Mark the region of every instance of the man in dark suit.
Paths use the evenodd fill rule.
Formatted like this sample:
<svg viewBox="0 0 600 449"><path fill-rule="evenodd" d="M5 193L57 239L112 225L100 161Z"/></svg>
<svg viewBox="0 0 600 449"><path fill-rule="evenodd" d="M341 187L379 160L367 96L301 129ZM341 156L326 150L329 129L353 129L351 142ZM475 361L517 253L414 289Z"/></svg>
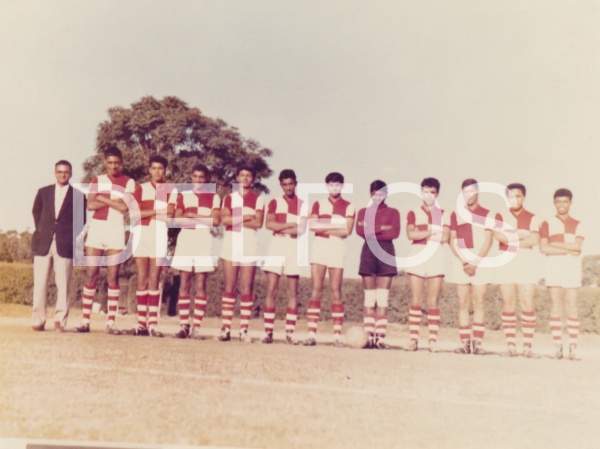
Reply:
<svg viewBox="0 0 600 449"><path fill-rule="evenodd" d="M54 267L57 290L57 298L54 316L54 331L63 332L66 325L69 310L68 299L69 288L73 263L73 212L74 190L69 181L72 175L72 166L67 160L61 160L55 164L55 171L56 183L39 189L32 209L35 225L35 231L32 238L31 249L34 260L34 285L33 300L32 329L36 331L43 331L45 327L46 315L48 277L52 266Z"/></svg>

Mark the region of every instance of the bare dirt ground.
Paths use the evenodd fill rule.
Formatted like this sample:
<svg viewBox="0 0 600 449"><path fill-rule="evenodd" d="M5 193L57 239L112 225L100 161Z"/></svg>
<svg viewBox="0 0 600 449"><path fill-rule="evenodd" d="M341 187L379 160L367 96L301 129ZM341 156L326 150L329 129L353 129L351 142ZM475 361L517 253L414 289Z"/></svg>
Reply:
<svg viewBox="0 0 600 449"><path fill-rule="evenodd" d="M600 335L580 336L580 362L550 359L503 358L494 353L484 356L452 354L459 340L455 329L442 329L440 337L441 353L432 354L424 348L418 352L341 349L330 346L330 323L320 323L320 344L316 347L287 346L283 341L282 323L277 323L275 344L182 340L105 335L103 315L92 315L92 334L33 332L29 326L29 307L0 305L0 448L5 449L33 440L88 441L99 447L106 443L134 443L133 447L172 447L179 445L198 447L334 448L533 448L600 448L600 389L597 378L600 368ZM406 326L390 325L390 342L400 348L408 336ZM503 336L498 332L487 332L486 348L494 352L503 351ZM536 335L536 350L545 356L553 352L550 334ZM178 330L177 318L161 317L161 328L168 333ZM216 336L220 321L211 319L205 322L204 333ZM136 320L132 315L117 318L120 328L132 327ZM253 320L250 333L258 339L262 333L262 320ZM76 309L69 320L72 327L79 323L80 315ZM298 323L298 337L305 337L306 322Z"/></svg>

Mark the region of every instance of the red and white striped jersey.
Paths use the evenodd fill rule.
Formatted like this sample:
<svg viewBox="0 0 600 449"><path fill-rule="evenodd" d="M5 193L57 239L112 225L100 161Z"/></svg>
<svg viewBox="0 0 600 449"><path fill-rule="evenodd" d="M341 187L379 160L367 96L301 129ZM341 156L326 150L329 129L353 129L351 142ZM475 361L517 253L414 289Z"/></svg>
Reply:
<svg viewBox="0 0 600 449"><path fill-rule="evenodd" d="M135 189L135 183L133 179L123 174L114 177L105 174L94 177L91 182L90 192L112 200L123 199L125 192L133 194ZM122 225L124 221L124 214L108 206L106 206L94 211L92 218L98 220L113 222L118 223Z"/></svg>
<svg viewBox="0 0 600 449"><path fill-rule="evenodd" d="M239 192L239 190L225 196L221 207L231 210L232 216L254 215L259 211L264 211L264 198L252 191L247 192L243 197ZM226 226L226 231L241 232L243 226L241 223L234 226Z"/></svg>
<svg viewBox="0 0 600 449"><path fill-rule="evenodd" d="M516 215L510 208L509 211L502 213L498 212L495 217L496 221L495 225L497 229L507 228L509 226L516 230L524 230L533 233L538 233L540 224L536 216L529 211L523 209ZM510 246L505 243L499 242L499 249L503 251L508 250L512 252L517 251L516 246Z"/></svg>
<svg viewBox="0 0 600 449"><path fill-rule="evenodd" d="M465 220L456 212L452 212L450 219L450 230L456 232L457 236L457 241L456 243L458 248L477 249L481 248L484 244L486 239L486 230L493 230L493 222L488 215L490 211L480 206L478 206L472 211L465 207L464 214L471 219Z"/></svg>
<svg viewBox="0 0 600 449"><path fill-rule="evenodd" d="M580 221L568 216L564 221L557 216L551 218L542 222L540 229L540 237L548 239L548 243L558 242L563 243L568 243L575 242L576 238L585 238L582 229Z"/></svg>
<svg viewBox="0 0 600 449"><path fill-rule="evenodd" d="M407 226L414 225L418 231L426 231L430 225L434 225L442 227L450 227L450 214L446 213L442 209L438 209L440 213L440 217L436 217L436 221L440 222L433 224L433 216L429 209L422 205L419 209L409 211L407 218ZM413 240L411 244L417 244L426 245L430 237L418 240Z"/></svg>
<svg viewBox="0 0 600 449"><path fill-rule="evenodd" d="M274 214L276 223L293 223L299 226L301 218L308 218L308 209L307 204L296 196L291 199L289 199L284 195L273 199L268 203L267 214ZM274 230L273 235L280 234L280 233Z"/></svg>
<svg viewBox="0 0 600 449"><path fill-rule="evenodd" d="M212 210L220 210L220 198L216 193L202 192L198 193L190 190L178 194L176 209L184 213L192 213L204 216L211 216ZM206 225L198 224L194 225L182 226L182 229L207 229Z"/></svg>
<svg viewBox="0 0 600 449"><path fill-rule="evenodd" d="M323 222L330 222L334 219L340 219L355 218L355 210L353 205L346 200L340 197L334 203L328 196L328 198L315 201L312 206L311 211L311 217L314 216ZM331 236L316 231L315 236L319 237L328 238L332 237L341 238L336 236Z"/></svg>
<svg viewBox="0 0 600 449"><path fill-rule="evenodd" d="M167 183L159 183L155 185L151 182L146 182L139 185L138 186L135 191L134 196L140 208L140 211L144 211L156 209L157 210L164 209L168 204L176 205L177 201L177 190L173 184ZM146 217L141 219L141 225L146 226L150 224L152 217Z"/></svg>

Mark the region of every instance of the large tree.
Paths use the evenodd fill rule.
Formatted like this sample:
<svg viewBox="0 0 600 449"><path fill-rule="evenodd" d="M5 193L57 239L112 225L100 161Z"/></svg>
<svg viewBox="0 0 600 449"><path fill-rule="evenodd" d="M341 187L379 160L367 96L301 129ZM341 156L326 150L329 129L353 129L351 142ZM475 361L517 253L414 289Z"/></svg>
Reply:
<svg viewBox="0 0 600 449"><path fill-rule="evenodd" d="M230 185L235 179L235 169L242 164L249 164L257 171L256 188L268 194L268 189L261 183L262 179L269 177L272 173L265 159L273 154L270 149L260 147L258 142L241 136L237 128L229 126L224 120L207 117L197 108L192 108L179 98L171 96L158 100L148 95L129 107L113 107L108 110L109 119L101 123L98 130L95 154L84 162L85 175L83 181L88 182L96 175L102 172L102 155L104 150L111 146L117 146L123 153L124 158L123 171L138 182L146 181L149 177L147 170L149 157L157 153L163 156L170 162L167 174L169 181L179 183L189 182L189 171L194 164L202 163L208 166L212 173L212 182L216 183L220 194L230 190Z"/></svg>

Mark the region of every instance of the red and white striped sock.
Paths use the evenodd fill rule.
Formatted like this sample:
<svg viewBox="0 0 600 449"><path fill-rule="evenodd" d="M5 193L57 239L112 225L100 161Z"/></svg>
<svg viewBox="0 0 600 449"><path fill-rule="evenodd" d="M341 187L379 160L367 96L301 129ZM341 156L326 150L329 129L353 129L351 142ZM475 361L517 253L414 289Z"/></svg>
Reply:
<svg viewBox="0 0 600 449"><path fill-rule="evenodd" d="M108 285L108 289L107 306L108 311L107 318L107 325L109 326L113 325L116 319L118 308L119 301L120 289L119 285L113 286Z"/></svg>
<svg viewBox="0 0 600 449"><path fill-rule="evenodd" d="M386 336L387 325L388 323L387 319L387 315L381 314L377 314L376 316L375 329L376 334L379 339L384 339Z"/></svg>
<svg viewBox="0 0 600 449"><path fill-rule="evenodd" d="M179 296L178 303L179 316L180 326L184 326L189 325L189 314L190 304L191 300L189 295Z"/></svg>
<svg viewBox="0 0 600 449"><path fill-rule="evenodd" d="M427 319L429 335L429 342L437 342L438 335L440 323L440 309L435 309L433 308L428 310L428 315Z"/></svg>
<svg viewBox="0 0 600 449"><path fill-rule="evenodd" d="M459 337L462 343L465 343L471 340L471 327L472 326L469 325L465 326L459 326Z"/></svg>
<svg viewBox="0 0 600 449"><path fill-rule="evenodd" d="M334 335L341 335L344 318L344 303L332 303L331 308L331 312L333 324L333 331Z"/></svg>
<svg viewBox="0 0 600 449"><path fill-rule="evenodd" d="M321 306L321 302L317 300L310 299L308 304L307 311L308 329L309 333L317 334L317 327L319 319Z"/></svg>
<svg viewBox="0 0 600 449"><path fill-rule="evenodd" d="M363 316L364 331L369 335L374 335L375 333L375 324L376 322L374 313L368 313L370 314L365 313Z"/></svg>
<svg viewBox="0 0 600 449"><path fill-rule="evenodd" d="M160 297L160 291L158 290L150 291L149 289L148 294L148 327L157 326L158 322L158 313Z"/></svg>
<svg viewBox="0 0 600 449"><path fill-rule="evenodd" d="M222 300L221 308L222 314L222 328L229 331L231 328L234 311L234 308L236 299L236 295L232 293L223 293Z"/></svg>
<svg viewBox="0 0 600 449"><path fill-rule="evenodd" d="M535 332L536 322L536 315L535 311L529 312L522 311L521 316L521 324L523 336L523 342L524 348L531 348Z"/></svg>
<svg viewBox="0 0 600 449"><path fill-rule="evenodd" d="M420 306L410 306L409 315L409 323L410 341L419 341L419 334L422 316L422 311Z"/></svg>
<svg viewBox="0 0 600 449"><path fill-rule="evenodd" d="M200 327L202 323L207 305L207 297L200 296L195 298L194 306L194 310L193 325L197 327Z"/></svg>
<svg viewBox="0 0 600 449"><path fill-rule="evenodd" d="M290 308L288 307L286 311L286 333L294 333L297 321L298 312L298 308Z"/></svg>
<svg viewBox="0 0 600 449"><path fill-rule="evenodd" d="M148 319L147 317L148 311L148 290L141 291L137 290L136 293L137 306L138 320L138 328L146 328Z"/></svg>
<svg viewBox="0 0 600 449"><path fill-rule="evenodd" d="M567 319L567 324L569 339L569 344L577 346L579 332L580 322L581 321L577 318L573 318L569 317Z"/></svg>
<svg viewBox="0 0 600 449"><path fill-rule="evenodd" d="M264 321L264 327L265 333L273 334L271 333L273 333L275 317L276 312L276 308L274 307L266 308L266 306L263 313Z"/></svg>
<svg viewBox="0 0 600 449"><path fill-rule="evenodd" d="M473 340L478 342L480 343L483 341L485 332L485 324L484 322L478 323L473 322Z"/></svg>
<svg viewBox="0 0 600 449"><path fill-rule="evenodd" d="M508 346L516 347L516 314L513 312L503 312L501 315L502 326L504 331L506 342Z"/></svg>
<svg viewBox="0 0 600 449"><path fill-rule="evenodd" d="M96 289L96 285L92 284L88 285L84 285L83 289L82 302L82 324L89 324L90 322L92 307L94 300Z"/></svg>
<svg viewBox="0 0 600 449"><path fill-rule="evenodd" d="M240 330L248 330L251 317L252 310L253 304L253 295L241 295L240 308Z"/></svg>
<svg viewBox="0 0 600 449"><path fill-rule="evenodd" d="M552 317L552 315L549 319L549 323L551 331L552 338L555 344L562 344L562 322L561 318L557 317Z"/></svg>

